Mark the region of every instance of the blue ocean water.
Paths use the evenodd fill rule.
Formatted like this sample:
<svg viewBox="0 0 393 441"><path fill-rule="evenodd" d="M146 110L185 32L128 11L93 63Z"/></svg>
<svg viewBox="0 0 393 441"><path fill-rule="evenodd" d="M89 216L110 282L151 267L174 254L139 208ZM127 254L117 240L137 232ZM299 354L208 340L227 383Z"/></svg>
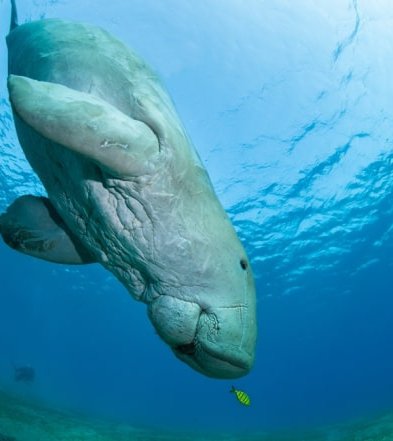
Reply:
<svg viewBox="0 0 393 441"><path fill-rule="evenodd" d="M250 256L257 281L259 333L256 364L251 374L233 383L250 394L253 406L243 409L229 392L232 382L205 378L177 360L155 334L146 314L145 306L134 301L111 275L98 266L73 267L59 266L20 255L0 243L0 386L65 407L148 426L242 431L324 424L393 409L393 197L393 81L393 8L388 0L316 1L203 0L196 2L177 0L96 1L93 8L90 3L71 0L17 1L21 23L46 16L85 21L104 27L139 53L159 73L209 173L219 197L230 216ZM6 87L6 51L4 39L8 29L9 1L0 2L1 53L0 74L0 211L4 211L14 198L25 193L41 194L45 192L24 158L14 131ZM14 384L12 363L34 365L38 378L32 386Z"/></svg>

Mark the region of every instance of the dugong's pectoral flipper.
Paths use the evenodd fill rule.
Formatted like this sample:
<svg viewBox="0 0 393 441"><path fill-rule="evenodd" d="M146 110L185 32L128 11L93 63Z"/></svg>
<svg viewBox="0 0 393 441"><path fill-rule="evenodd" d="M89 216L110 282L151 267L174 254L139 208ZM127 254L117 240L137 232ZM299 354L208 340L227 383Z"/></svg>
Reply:
<svg viewBox="0 0 393 441"><path fill-rule="evenodd" d="M47 198L28 195L19 198L10 205L5 213L0 216L0 233L5 241L10 247L26 254L56 263L73 264L78 264L91 263L94 261L77 238L75 238L65 225Z"/></svg>
<svg viewBox="0 0 393 441"><path fill-rule="evenodd" d="M159 152L159 145L157 137L147 125L126 115L105 101L91 95L58 84L33 80L26 77L10 75L8 82L10 97L13 107L17 114L30 126L45 137L91 159L104 169L117 177L125 178L149 173Z"/></svg>

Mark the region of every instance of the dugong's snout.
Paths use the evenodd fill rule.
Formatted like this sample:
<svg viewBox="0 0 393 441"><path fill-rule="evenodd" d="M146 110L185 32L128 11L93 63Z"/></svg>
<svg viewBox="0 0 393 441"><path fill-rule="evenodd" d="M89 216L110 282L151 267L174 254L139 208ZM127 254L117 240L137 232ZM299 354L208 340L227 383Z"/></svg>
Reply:
<svg viewBox="0 0 393 441"><path fill-rule="evenodd" d="M248 317L248 309L240 305L227 308L217 308L211 311L203 309L196 303L164 295L154 300L149 306L149 316L160 337L170 345L176 356L196 370L208 376L216 378L236 378L246 375L252 367L254 359L255 337L255 321L252 317Z"/></svg>

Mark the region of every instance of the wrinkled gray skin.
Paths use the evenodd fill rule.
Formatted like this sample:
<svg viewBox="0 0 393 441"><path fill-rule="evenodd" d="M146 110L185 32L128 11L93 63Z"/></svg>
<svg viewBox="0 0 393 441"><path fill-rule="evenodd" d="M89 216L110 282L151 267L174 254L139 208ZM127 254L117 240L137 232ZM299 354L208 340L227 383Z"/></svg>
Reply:
<svg viewBox="0 0 393 441"><path fill-rule="evenodd" d="M28 160L46 188L49 199L26 196L17 199L0 218L0 231L6 243L24 253L54 262L72 264L98 262L114 274L134 298L147 303L149 316L158 334L173 350L177 357L205 375L218 378L236 378L248 373L253 364L256 335L255 290L252 272L244 250L225 212L217 199L208 176L177 116L171 101L156 77L140 58L103 30L92 26L52 19L34 22L17 27L8 35L9 61L9 91L19 139Z"/></svg>

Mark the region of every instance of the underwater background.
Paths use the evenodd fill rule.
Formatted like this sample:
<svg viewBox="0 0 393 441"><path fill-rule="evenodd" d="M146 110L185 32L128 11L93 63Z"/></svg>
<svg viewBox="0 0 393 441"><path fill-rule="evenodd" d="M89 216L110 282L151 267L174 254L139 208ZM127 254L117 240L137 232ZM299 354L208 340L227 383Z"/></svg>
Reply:
<svg viewBox="0 0 393 441"><path fill-rule="evenodd" d="M388 0L296 0L243 0L120 0L84 2L73 0L17 0L19 23L51 16L99 24L133 49L160 75L233 223L248 252L256 278L259 334L255 367L249 375L234 382L203 377L178 360L155 333L147 317L145 305L134 301L116 279L97 264L80 267L56 265L21 255L0 242L0 390L57 409L65 409L153 430L175 430L191 432L246 434L329 426L354 420L368 419L393 411L393 4ZM20 194L44 194L44 190L22 154L14 129L6 85L7 52L4 39L9 27L10 3L0 1L0 213ZM14 382L14 366L29 364L36 370L36 380L30 385ZM232 384L250 394L252 406L243 408L229 392ZM393 438L392 420L385 439ZM328 439L339 440L341 431Z"/></svg>

